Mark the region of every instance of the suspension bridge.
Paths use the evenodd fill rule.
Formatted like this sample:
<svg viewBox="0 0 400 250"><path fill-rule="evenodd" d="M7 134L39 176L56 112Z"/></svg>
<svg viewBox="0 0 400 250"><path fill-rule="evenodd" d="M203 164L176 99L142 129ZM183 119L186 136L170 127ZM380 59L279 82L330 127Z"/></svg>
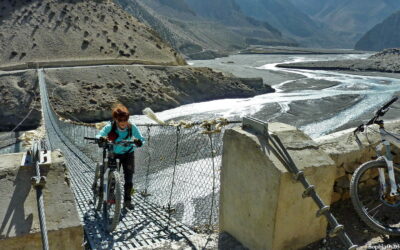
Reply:
<svg viewBox="0 0 400 250"><path fill-rule="evenodd" d="M45 135L41 142L41 147L50 150L61 150L71 179L71 188L74 194L78 213L85 232L86 246L92 249L124 249L164 247L171 242L185 242L188 247L195 246L191 240L199 233L210 233L218 231L220 172L222 149L222 136L226 128L233 127L236 122L223 123L224 127L210 123L202 124L197 123L169 125L145 124L137 124L147 142L145 146L135 151L135 165L133 201L136 207L132 210L123 210L119 224L113 233L106 232L100 214L94 209L91 186L94 178L95 165L101 156L101 149L85 141L83 137L94 137L98 131L94 125L80 122L72 122L58 116L51 105L47 90L44 71L37 70ZM324 204L305 177L303 172L297 168L279 138L272 134L265 134L266 124L261 121L243 118L243 126L260 129L261 133L272 143L265 146L280 160L282 164L304 187L303 198L312 197L319 208L317 216L325 215L331 227L330 236L338 235L341 241L350 249L356 248L344 230L330 211L330 207ZM19 133L12 131L0 135L0 153L9 153L2 148L18 148Z"/></svg>
<svg viewBox="0 0 400 250"><path fill-rule="evenodd" d="M113 233L107 233L103 227L101 215L97 213L92 203L92 194L91 185L93 181L96 161L100 161L101 151L97 146L86 142L83 137L94 137L98 130L94 126L67 122L56 114L49 100L44 70L37 70L42 111L46 134L42 144L47 150L54 150L59 149L64 154L65 162L70 174L71 182L71 187L73 191L79 216L83 225L88 246L92 249L128 249L144 247L150 247L172 241L189 241L189 238L199 232L208 233L218 230L219 176L219 170L221 162L223 128L221 133L201 133L205 130L197 124L189 127L149 124L137 124L147 142L145 146L135 152L135 163L136 167L133 181L136 192L133 196L134 210L123 211L119 225ZM19 133L6 133L0 136L0 148L12 145L18 142ZM232 127L232 123L225 127Z"/></svg>

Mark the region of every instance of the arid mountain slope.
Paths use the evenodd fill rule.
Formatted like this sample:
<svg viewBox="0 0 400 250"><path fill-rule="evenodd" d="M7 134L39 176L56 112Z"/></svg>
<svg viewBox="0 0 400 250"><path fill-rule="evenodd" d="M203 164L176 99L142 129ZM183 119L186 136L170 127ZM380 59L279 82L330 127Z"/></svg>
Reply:
<svg viewBox="0 0 400 250"><path fill-rule="evenodd" d="M141 21L149 25L160 34L163 39L169 42L172 46L191 58L205 58L215 56L219 54L244 48L251 44L282 45L297 45L294 41L282 36L280 32L266 22L259 21L243 14L233 0L204 0L200 1L184 0L115 0L125 9L131 13Z"/></svg>
<svg viewBox="0 0 400 250"><path fill-rule="evenodd" d="M396 11L400 9L400 1L396 0L290 0L297 8L310 16L314 21L319 22L332 30L338 32L337 40L343 40L348 41L350 47L354 47L354 45L366 32Z"/></svg>
<svg viewBox="0 0 400 250"><path fill-rule="evenodd" d="M152 30L124 11L111 1L51 0L2 0L0 4L0 56L1 64L14 64L33 61L77 60L98 59L128 59L157 64L181 65L185 63L181 56L167 44Z"/></svg>
<svg viewBox="0 0 400 250"><path fill-rule="evenodd" d="M10 131L19 125L18 130L24 130L36 128L40 125L41 116L40 95L38 88L38 84L36 71L33 70L23 71L11 73L0 73L0 131ZM21 121L25 121L22 124Z"/></svg>
<svg viewBox="0 0 400 250"><path fill-rule="evenodd" d="M245 79L236 77L230 74L218 72L208 68L202 68L183 66L153 66L130 65L126 66L114 66L99 68L95 67L85 68L51 69L46 70L46 79L50 95L50 99L56 111L62 116L69 119L91 122L111 119L110 110L114 102L122 102L128 107L132 114L141 114L144 107L150 107L155 111L160 111L191 103L226 98L243 98L275 91L263 82L262 78L255 78Z"/></svg>
<svg viewBox="0 0 400 250"><path fill-rule="evenodd" d="M42 1L28 0L22 1L10 0L0 2L0 66L8 65L10 72L0 71L0 131L9 131L23 121L19 129L30 129L38 126L41 117L37 75L35 69L15 71L15 67L21 64L35 65L26 62L51 61L65 62L59 66L72 65L70 61L83 60L87 61L96 60L101 63L114 59L133 60L130 62L153 64L148 66L138 65L99 65L95 67L68 67L44 70L53 107L60 114L68 118L86 121L98 121L110 118L109 111L114 102L122 102L135 114L139 114L144 107L150 107L159 111L185 104L222 98L231 98L248 97L275 91L260 78L243 79L206 68L194 68L186 65L175 66L181 64L186 64L180 54L162 40L154 31L126 13L117 5L110 1L46 0Z"/></svg>
<svg viewBox="0 0 400 250"><path fill-rule="evenodd" d="M370 30L356 43L355 47L356 49L373 51L377 51L388 48L400 48L400 29L399 31L400 23L400 10L386 19L381 23L378 24Z"/></svg>
<svg viewBox="0 0 400 250"><path fill-rule="evenodd" d="M281 31L284 35L297 41L301 46L312 47L335 48L352 47L353 44L349 45L340 33L336 32L320 21L314 19L295 4L288 0L235 0L244 13L256 19L266 21ZM336 38L341 35L341 40Z"/></svg>

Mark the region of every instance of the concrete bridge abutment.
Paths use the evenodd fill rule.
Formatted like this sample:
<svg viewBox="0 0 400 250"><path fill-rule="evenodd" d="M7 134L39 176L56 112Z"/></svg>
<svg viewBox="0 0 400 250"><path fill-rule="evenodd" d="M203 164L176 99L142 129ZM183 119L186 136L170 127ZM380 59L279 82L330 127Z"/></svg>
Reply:
<svg viewBox="0 0 400 250"><path fill-rule="evenodd" d="M220 216L220 230L227 232L233 236L245 246L251 249L299 249L326 236L327 222L324 216L316 217L318 207L311 198L302 199L303 186L294 180L292 176L275 156L265 146L267 142L265 137L256 135L238 127L225 131L221 175ZM330 204L336 172L335 163L326 153L319 149L315 142L302 132L289 125L278 123L268 123L268 130L279 137L298 168L303 171L310 184L315 186L318 194L325 204Z"/></svg>
<svg viewBox="0 0 400 250"><path fill-rule="evenodd" d="M42 243L35 189L31 186L31 177L36 175L34 167L20 166L23 155L23 153L1 155L0 168L0 195L1 199L0 208L0 249L30 249L42 249ZM43 190L44 203L47 229L50 249L83 249L83 228L79 219L73 194L70 188L70 184L67 170L64 164L64 158L59 151L52 151L51 156L52 160L51 165L41 166L41 175L46 176L47 180L46 184Z"/></svg>

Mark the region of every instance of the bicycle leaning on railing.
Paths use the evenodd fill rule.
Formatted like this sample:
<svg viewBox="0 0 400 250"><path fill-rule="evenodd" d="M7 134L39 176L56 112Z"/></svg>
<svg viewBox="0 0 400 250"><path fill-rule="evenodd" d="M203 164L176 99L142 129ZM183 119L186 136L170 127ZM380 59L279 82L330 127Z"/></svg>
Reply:
<svg viewBox="0 0 400 250"><path fill-rule="evenodd" d="M92 185L93 195L93 202L96 210L100 211L102 207L104 224L107 231L110 232L114 231L119 222L121 211L121 204L122 196L120 176L120 160L115 157L114 148L115 145L121 145L128 146L135 143L134 141L127 141L113 142L96 138L84 137L84 139L93 141L94 144L98 144L103 149L102 160L101 164L97 163L96 166L94 181Z"/></svg>
<svg viewBox="0 0 400 250"><path fill-rule="evenodd" d="M359 139L357 133L362 132L366 129L372 129L367 126L375 124L379 125L379 133L382 141L376 146L375 150L377 155L377 159L366 162L357 168L352 177L350 188L351 199L356 211L362 220L371 228L380 233L392 235L400 235L400 165L393 162L393 156L391 150L390 142L396 143L400 143L400 135L386 131L384 127L384 121L379 117L383 117L390 107L398 98L397 96L376 111L375 116L365 124L361 124L353 132L359 145L361 144Z"/></svg>

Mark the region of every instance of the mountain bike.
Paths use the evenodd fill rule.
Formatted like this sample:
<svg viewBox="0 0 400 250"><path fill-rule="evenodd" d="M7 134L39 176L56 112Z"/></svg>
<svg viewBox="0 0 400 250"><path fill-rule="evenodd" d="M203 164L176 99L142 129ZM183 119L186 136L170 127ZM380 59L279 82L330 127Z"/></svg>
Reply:
<svg viewBox="0 0 400 250"><path fill-rule="evenodd" d="M93 202L96 210L99 211L102 209L105 227L108 232L114 231L119 222L121 211L121 202L122 196L120 176L120 159L115 158L114 147L116 145L121 145L128 146L135 143L132 141L127 141L113 142L96 138L83 137L84 139L93 141L94 144L98 144L103 150L102 157L102 163L97 163L96 166L94 181L92 185L93 195Z"/></svg>
<svg viewBox="0 0 400 250"><path fill-rule="evenodd" d="M384 127L384 121L379 117L383 117L393 103L398 100L397 96L377 110L373 118L365 124L358 126L353 132L356 138L357 144L362 145L356 134L372 128L369 125L378 124L381 142L375 148L377 159L366 162L357 168L352 177L350 185L350 194L353 205L360 218L371 228L380 233L399 236L400 230L400 165L393 162L393 156L390 143L400 143L400 135L386 131Z"/></svg>

